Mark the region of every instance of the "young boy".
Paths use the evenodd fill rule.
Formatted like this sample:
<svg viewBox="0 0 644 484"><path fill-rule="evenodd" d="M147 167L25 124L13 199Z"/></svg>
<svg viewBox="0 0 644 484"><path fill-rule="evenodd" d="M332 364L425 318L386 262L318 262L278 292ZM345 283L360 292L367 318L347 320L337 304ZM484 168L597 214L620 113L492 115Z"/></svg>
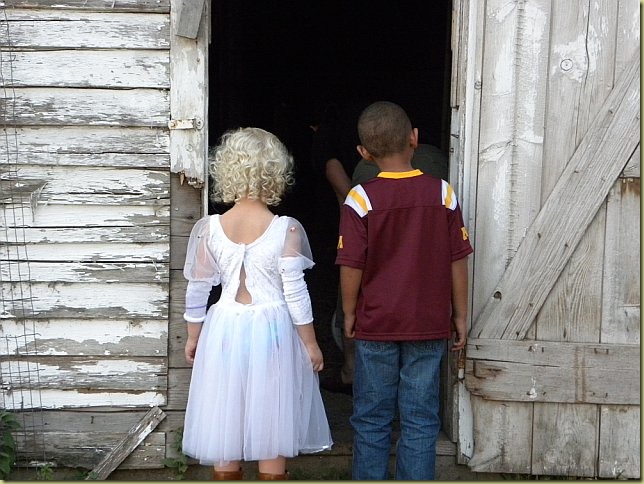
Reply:
<svg viewBox="0 0 644 484"><path fill-rule="evenodd" d="M398 406L401 434L397 445L396 480L431 480L435 473L435 450L439 427L439 371L446 340L450 338L453 326L457 334L452 351L463 349L466 341L467 289L467 256L473 252L453 190L447 182L413 169L410 162L418 140L418 133L401 107L389 102L378 102L366 107L358 121L360 143L357 149L363 158L374 161L382 172L377 177L353 188L347 197L342 208L336 264L340 265L341 290L343 301L345 336L355 339L354 407L351 422L354 429L353 480L382 480L387 478L392 423Z"/></svg>

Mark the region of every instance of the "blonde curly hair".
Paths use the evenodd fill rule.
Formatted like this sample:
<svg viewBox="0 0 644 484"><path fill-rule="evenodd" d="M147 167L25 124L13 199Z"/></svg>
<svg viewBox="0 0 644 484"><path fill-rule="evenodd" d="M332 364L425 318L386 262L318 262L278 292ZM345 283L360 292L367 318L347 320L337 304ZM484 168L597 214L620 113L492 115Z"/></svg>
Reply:
<svg viewBox="0 0 644 484"><path fill-rule="evenodd" d="M210 172L214 179L212 199L217 202L230 203L238 201L242 198L258 199L269 205L278 205L287 187L293 184L293 159L287 149L275 135L259 128L247 127L229 131L224 134L211 159Z"/></svg>

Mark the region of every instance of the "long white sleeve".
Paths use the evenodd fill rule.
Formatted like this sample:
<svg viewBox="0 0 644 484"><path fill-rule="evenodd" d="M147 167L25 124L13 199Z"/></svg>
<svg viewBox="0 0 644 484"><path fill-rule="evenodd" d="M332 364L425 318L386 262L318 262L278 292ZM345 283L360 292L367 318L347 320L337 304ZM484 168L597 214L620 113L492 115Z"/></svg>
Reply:
<svg viewBox="0 0 644 484"><path fill-rule="evenodd" d="M310 268L314 265L308 240L303 227L294 219L290 219L285 240L283 253L278 262L278 267L282 280L284 297L292 319L295 325L307 324L313 321L312 307L310 297L304 277L304 270Z"/></svg>
<svg viewBox="0 0 644 484"><path fill-rule="evenodd" d="M220 272L208 244L210 237L210 221L211 217L207 216L199 220L194 226L189 240L184 269L184 276L188 281L185 300L186 304L184 318L187 322L200 323L205 319L208 297L213 286L220 284Z"/></svg>

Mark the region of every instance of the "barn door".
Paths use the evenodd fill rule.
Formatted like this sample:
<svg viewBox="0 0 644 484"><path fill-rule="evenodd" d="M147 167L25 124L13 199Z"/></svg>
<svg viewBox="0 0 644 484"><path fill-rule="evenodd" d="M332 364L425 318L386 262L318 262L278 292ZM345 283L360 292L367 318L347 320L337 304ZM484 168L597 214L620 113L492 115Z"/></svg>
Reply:
<svg viewBox="0 0 644 484"><path fill-rule="evenodd" d="M456 175L473 201L464 206L475 244L471 326L464 383L470 395L474 448L468 463L474 471L598 477L639 477L639 277L639 194L640 92L639 7L636 1L560 2L549 0L502 1L490 0L469 11L469 24L476 23L476 55L466 60L472 76L464 84L465 113L477 112L476 129L458 129L459 141L475 145L461 150L463 171L471 175Z"/></svg>

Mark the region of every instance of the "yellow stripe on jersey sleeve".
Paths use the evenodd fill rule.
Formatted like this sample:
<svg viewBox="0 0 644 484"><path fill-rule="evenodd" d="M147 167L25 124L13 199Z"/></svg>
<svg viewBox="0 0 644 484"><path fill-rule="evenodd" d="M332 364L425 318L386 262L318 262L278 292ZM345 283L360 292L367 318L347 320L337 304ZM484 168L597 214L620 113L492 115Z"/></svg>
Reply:
<svg viewBox="0 0 644 484"><path fill-rule="evenodd" d="M450 209L455 210L457 206L457 200L454 192L450 184L444 180L442 180L442 202L445 207Z"/></svg>
<svg viewBox="0 0 644 484"><path fill-rule="evenodd" d="M344 204L350 206L361 218L367 215L368 211L372 209L370 201L366 193L361 185L357 185L357 186L350 190L345 200Z"/></svg>

